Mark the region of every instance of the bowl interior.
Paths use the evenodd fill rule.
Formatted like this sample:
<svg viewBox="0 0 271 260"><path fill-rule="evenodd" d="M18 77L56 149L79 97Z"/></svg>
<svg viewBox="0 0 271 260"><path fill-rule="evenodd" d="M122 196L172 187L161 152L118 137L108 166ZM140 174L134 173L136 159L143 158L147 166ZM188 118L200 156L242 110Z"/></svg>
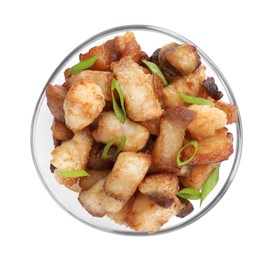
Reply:
<svg viewBox="0 0 271 260"><path fill-rule="evenodd" d="M50 171L51 152L54 148L51 131L51 127L53 119L47 106L44 87L36 107L33 117L31 129L31 146L34 163L38 173L42 181L49 192L62 208L81 221L91 226L105 231L133 235L141 235L146 233L136 232L123 226L116 224L106 217L102 218L96 218L91 216L81 205L77 200L78 194L57 183L53 175ZM150 55L158 48L170 42L185 43L195 44L184 37L176 33L166 29L153 26L143 25L130 25L110 29L100 33L90 38L77 47L66 57L54 71L46 84L62 84L64 81L64 70L79 62L79 54L86 52L92 47L101 44L107 40L128 31L134 32L135 36L143 51ZM220 170L220 180L215 188L206 199L200 208L199 201L192 202L194 206L194 211L189 215L183 219L174 217L162 227L158 234L178 229L192 223L201 217L206 213L219 201L226 191L231 183L236 173L240 161L242 146L242 133L240 114L238 123L227 126L229 130L234 136L234 151L229 160L222 162ZM202 62L207 68L206 75L210 77L214 77L219 88L224 94L223 101L234 104L237 104L232 91L223 75L209 57L197 46L198 53L200 54Z"/></svg>

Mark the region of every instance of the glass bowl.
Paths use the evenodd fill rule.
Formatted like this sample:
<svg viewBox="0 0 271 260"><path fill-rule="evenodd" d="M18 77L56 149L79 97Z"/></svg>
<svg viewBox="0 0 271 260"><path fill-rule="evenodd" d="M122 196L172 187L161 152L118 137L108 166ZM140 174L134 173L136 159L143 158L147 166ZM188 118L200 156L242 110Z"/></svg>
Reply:
<svg viewBox="0 0 271 260"><path fill-rule="evenodd" d="M54 149L51 131L51 126L53 118L47 106L44 87L38 100L33 116L31 128L31 147L34 164L42 182L56 202L65 210L77 219L93 227L104 231L128 235L147 235L147 233L140 233L115 223L107 217L101 218L92 217L81 205L77 199L78 194L70 190L56 182L54 177L50 170L51 151ZM79 54L87 52L90 47L101 44L107 40L123 34L127 31L132 31L144 51L150 55L158 48L166 44L174 41L178 43L188 43L196 46L202 62L207 68L206 75L210 77L214 77L219 88L224 94L223 101L233 104L237 104L234 95L228 83L220 71L211 59L197 46L189 40L177 33L160 27L145 25L128 25L110 29L97 34L87 40L74 49L59 65L54 71L45 85L50 84L62 84L64 81L64 70L78 62ZM159 234L180 229L194 222L203 216L217 204L228 189L235 176L241 158L242 142L242 129L240 115L239 113L238 123L227 126L230 132L234 135L234 152L229 159L221 164L220 171L220 179L216 187L209 195L200 208L199 201L192 202L194 206L194 211L189 215L184 218L173 217L155 234Z"/></svg>

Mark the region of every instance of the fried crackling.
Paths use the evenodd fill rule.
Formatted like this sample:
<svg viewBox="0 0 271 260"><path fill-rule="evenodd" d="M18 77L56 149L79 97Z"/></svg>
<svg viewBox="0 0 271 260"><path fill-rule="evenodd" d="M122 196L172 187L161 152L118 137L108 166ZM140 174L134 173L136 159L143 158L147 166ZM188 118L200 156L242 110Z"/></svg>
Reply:
<svg viewBox="0 0 271 260"><path fill-rule="evenodd" d="M166 111L163 116L160 123L160 132L156 141L153 148L152 153L153 160L151 165L157 168L162 169L167 172L176 173L180 173L181 167L177 166L176 159L177 155L182 146L186 128L189 123L195 118L196 114L194 111L190 110L183 106L176 106Z"/></svg>
<svg viewBox="0 0 271 260"><path fill-rule="evenodd" d="M118 201L115 199L107 195L104 190L104 186L105 180L107 178L102 178L104 179L101 179L92 186L87 190L80 192L78 199L81 204L92 216L99 217L103 217L106 213L110 212L111 213L119 212L125 204L125 203Z"/></svg>
<svg viewBox="0 0 271 260"><path fill-rule="evenodd" d="M65 177L61 174L59 170L55 169L54 172L54 176L57 182L63 185L69 189L75 192L80 192L81 190L80 186L79 185L79 179L81 178L77 178Z"/></svg>
<svg viewBox="0 0 271 260"><path fill-rule="evenodd" d="M204 164L209 164L223 161L228 159L233 152L233 134L229 133L227 128L224 127L218 130L217 130L215 134L209 137L202 139L198 141L198 149L196 154L192 161L187 164L191 165ZM193 155L194 149L192 146L188 146L183 152L182 161L189 159Z"/></svg>
<svg viewBox="0 0 271 260"><path fill-rule="evenodd" d="M132 196L129 200L120 211L113 213L107 213L106 215L116 223L119 224L127 226L126 219L126 217L128 213L132 208L135 198L135 196Z"/></svg>
<svg viewBox="0 0 271 260"><path fill-rule="evenodd" d="M207 98L214 103L215 107L225 112L225 113L227 117L227 124L229 124L236 123L238 120L238 109L237 105L225 103L225 102L218 100L220 101L216 101L210 98Z"/></svg>
<svg viewBox="0 0 271 260"><path fill-rule="evenodd" d="M88 169L86 170L89 175L89 176L80 177L79 182L79 186L80 186L82 191L85 190L87 190L96 183L100 180L104 178L109 174L110 170L105 170L101 171L91 170Z"/></svg>
<svg viewBox="0 0 271 260"><path fill-rule="evenodd" d="M202 65L201 65L193 72L185 76L181 76L177 78L167 87L163 89L163 103L165 107L166 108L170 108L179 105L184 105L185 103L179 96L177 93L178 92L191 96L198 96L199 93L202 87L202 83L205 77L205 73L206 67Z"/></svg>
<svg viewBox="0 0 271 260"><path fill-rule="evenodd" d="M77 81L83 78L87 78L88 79L92 82L98 85L101 89L106 101L112 101L111 90L111 83L113 78L113 74L111 72L105 71L88 70L84 70L82 71L71 75L71 77L67 79L63 85L68 91L73 84Z"/></svg>
<svg viewBox="0 0 271 260"><path fill-rule="evenodd" d="M60 85L50 85L50 84L46 86L46 92L47 104L50 111L53 116L59 121L65 123L65 119L63 105L65 97L66 97L67 91L65 88Z"/></svg>
<svg viewBox="0 0 271 260"><path fill-rule="evenodd" d="M199 190L201 189L203 185L207 180L210 176L215 168L220 164L218 163L211 163L213 164L200 165L196 165L192 166L192 170L189 176L181 177L179 177L180 181L184 187L191 188Z"/></svg>
<svg viewBox="0 0 271 260"><path fill-rule="evenodd" d="M171 76L175 76L186 75L192 72L198 67L200 66L201 62L200 57L198 54L195 46L188 44L182 44L180 45L174 42L167 44L160 49L158 55L158 59L159 65L162 71L167 75Z"/></svg>
<svg viewBox="0 0 271 260"><path fill-rule="evenodd" d="M138 188L141 193L145 195L150 199L154 201L160 206L166 208L170 207L172 204L174 200L173 198L175 195L179 190L179 181L178 177L174 174L166 173L156 173L158 174L154 174L146 176L140 184Z"/></svg>
<svg viewBox="0 0 271 260"><path fill-rule="evenodd" d="M110 64L117 61L123 57L130 56L137 64L140 60L141 54L141 50L140 46L137 42L132 32L127 32L122 36L118 36L111 40L109 40L102 44L102 45L91 48L88 52L84 54L80 54L80 61L90 58L97 55L97 59L95 63L91 68L93 70L110 71Z"/></svg>
<svg viewBox="0 0 271 260"><path fill-rule="evenodd" d="M90 58L96 55L97 56L97 60L96 61L91 68L93 70L106 71L110 71L110 65L111 63L120 59L121 55L119 51L116 46L115 39L111 39L113 40L109 40L102 44L98 46L92 47L87 53L81 54L79 56L80 61L82 61Z"/></svg>
<svg viewBox="0 0 271 260"><path fill-rule="evenodd" d="M151 156L143 153L127 152L121 152L118 156L114 166L110 174L107 176L104 187L106 194L120 201L126 202L130 199L145 176L151 164Z"/></svg>
<svg viewBox="0 0 271 260"><path fill-rule="evenodd" d="M125 105L127 114L130 119L134 121L144 121L153 119L157 118L161 116L163 112L157 96L154 91L152 86L153 82L150 78L154 76L150 74L145 74L141 67L130 58L132 57L123 57L120 61L113 63L111 67L122 89L123 94L125 101Z"/></svg>
<svg viewBox="0 0 271 260"><path fill-rule="evenodd" d="M87 78L82 78L75 82L69 90L64 101L64 105L65 117L66 125L74 132L80 131L85 127L92 123L99 115L103 109L106 103L105 104L104 96L100 87L96 84L92 82Z"/></svg>
<svg viewBox="0 0 271 260"><path fill-rule="evenodd" d="M140 60L141 56L141 48L137 41L136 40L134 34L131 32L127 32L122 36L117 36L115 39L115 43L119 52L121 53L121 57L130 56L137 64Z"/></svg>
<svg viewBox="0 0 271 260"><path fill-rule="evenodd" d="M93 136L96 141L106 144L113 139L123 135L127 138L126 139L125 146L123 147L123 151L131 151L135 152L143 148L146 144L148 140L150 135L148 130L143 126L126 118L126 122L122 124L116 116L114 112L109 111L104 113L99 121L97 129L93 132ZM116 142L115 145L118 146L120 145L120 142Z"/></svg>
<svg viewBox="0 0 271 260"><path fill-rule="evenodd" d="M183 44L178 46L177 46L166 52L165 57L168 63L177 70L180 74L181 75L186 75L194 71L201 63L200 57L198 54L195 46L188 44ZM163 48L160 50L163 51Z"/></svg>
<svg viewBox="0 0 271 260"><path fill-rule="evenodd" d="M56 119L54 119L52 127L51 127L53 138L58 140L65 141L71 139L74 135L74 133L68 128L67 127L63 122L59 121Z"/></svg>
<svg viewBox="0 0 271 260"><path fill-rule="evenodd" d="M196 117L188 124L187 129L190 133L194 139L200 139L205 138L214 134L215 134L216 130L217 130L225 126L227 122L227 117L225 113L221 110L215 107L212 107L208 105L197 105L193 104L195 105L190 105L188 108L191 110L196 112Z"/></svg>
<svg viewBox="0 0 271 260"><path fill-rule="evenodd" d="M59 170L74 170L85 169L88 162L89 157L89 153L94 140L88 130L83 130L78 132L74 135L72 139L62 142L62 144L56 147L51 153L53 158L50 162Z"/></svg>
<svg viewBox="0 0 271 260"><path fill-rule="evenodd" d="M172 216L177 215L184 206L175 195L173 198L174 200L172 204L169 208L165 208L161 207L151 200L146 196L139 192L134 202L132 208L128 213L125 220L129 227L137 231L142 232L154 233L160 229Z"/></svg>

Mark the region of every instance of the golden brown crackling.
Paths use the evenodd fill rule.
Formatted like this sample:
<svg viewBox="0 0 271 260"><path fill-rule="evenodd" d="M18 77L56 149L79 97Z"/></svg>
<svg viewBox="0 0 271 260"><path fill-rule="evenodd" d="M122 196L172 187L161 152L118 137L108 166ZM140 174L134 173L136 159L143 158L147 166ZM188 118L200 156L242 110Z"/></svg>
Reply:
<svg viewBox="0 0 271 260"><path fill-rule="evenodd" d="M107 177L104 187L106 194L120 201L126 202L130 199L137 189L139 185L145 176L151 164L151 156L143 153L127 152L121 152L118 156L114 166L111 172Z"/></svg>
<svg viewBox="0 0 271 260"><path fill-rule="evenodd" d="M64 105L65 119L66 124L74 133L81 130L93 122L97 118L104 108L105 104L104 96L100 87L96 84L90 81L88 78L85 77L75 82L69 90L64 101Z"/></svg>
<svg viewBox="0 0 271 260"><path fill-rule="evenodd" d="M157 96L153 89L153 75L149 74L145 74L141 66L134 62L131 57L127 56L116 62L111 65L113 71L122 89L123 94L125 102L125 106L127 114L130 119L134 121L144 121L153 119L158 118L162 115L163 111L160 104Z"/></svg>
<svg viewBox="0 0 271 260"><path fill-rule="evenodd" d="M190 110L183 106L177 106L167 110L161 120L160 125L160 132L157 138L152 151L152 166L165 171L177 174L180 173L181 167L178 166L176 162L176 158L179 151L182 147L186 129L187 124L194 118L196 114L194 111Z"/></svg>
<svg viewBox="0 0 271 260"><path fill-rule="evenodd" d="M59 121L56 119L54 119L53 124L51 128L53 136L53 138L58 140L65 141L71 139L74 135L74 134L63 122Z"/></svg>
<svg viewBox="0 0 271 260"><path fill-rule="evenodd" d="M91 68L93 70L110 71L111 67L110 68L111 63L115 62L123 57L127 56L131 57L137 64L140 60L141 54L141 47L137 42L132 32L127 32L122 36L118 36L111 40L109 40L102 44L98 46L92 47L88 52L84 54L80 54L80 61L90 58L96 55L98 57L95 63Z"/></svg>
<svg viewBox="0 0 271 260"><path fill-rule="evenodd" d="M188 107L190 111L191 110L196 112L196 117L188 124L187 129L194 139L198 139L197 140L211 136L219 129L225 126L227 122L227 117L225 113L221 110L215 107L212 107L208 105L197 105L193 104Z"/></svg>
<svg viewBox="0 0 271 260"><path fill-rule="evenodd" d="M79 179L81 178L77 178L65 177L61 174L59 170L55 169L54 172L54 176L56 180L58 183L63 185L69 189L75 192L80 192L81 190L80 186L79 185Z"/></svg>
<svg viewBox="0 0 271 260"><path fill-rule="evenodd" d="M179 177L181 182L185 187L199 190L201 189L203 185L210 176L215 168L220 164L218 163L210 163L212 164L200 165L195 165L191 166L191 173L187 176L183 177Z"/></svg>
<svg viewBox="0 0 271 260"><path fill-rule="evenodd" d="M231 104L226 103L222 101L214 101L214 103L215 107L225 112L227 117L227 124L229 124L236 123L238 120L238 109L237 105Z"/></svg>
<svg viewBox="0 0 271 260"><path fill-rule="evenodd" d="M128 213L126 217L125 221L129 227L137 231L141 232L154 233L158 231L165 223L169 221L169 219L180 212L181 208L184 206L175 195L174 201L169 208L165 208L161 207L151 200L146 196L139 192L134 202L132 208Z"/></svg>
<svg viewBox="0 0 271 260"><path fill-rule="evenodd" d="M98 85L101 89L106 101L112 101L111 90L111 83L113 78L113 74L111 72L105 71L87 70L83 70L83 71L73 74L68 78L62 86L66 88L68 91L75 83L75 82L81 79L86 78L92 82Z"/></svg>
<svg viewBox="0 0 271 260"><path fill-rule="evenodd" d="M186 105L186 103L181 99L177 93L178 92L191 96L198 96L199 93L202 88L202 83L206 76L205 73L206 67L202 65L196 69L196 70L191 73L187 75L178 77L173 80L172 83L162 90L163 92L163 104L165 108L170 108L179 105Z"/></svg>
<svg viewBox="0 0 271 260"><path fill-rule="evenodd" d="M193 160L188 164L190 165L205 164L209 164L223 161L228 159L233 152L233 134L229 133L227 128L225 127L217 130L215 134L211 136L198 141L198 149L196 154ZM189 159L192 155L194 151L194 146L188 146L183 152L182 157L182 161Z"/></svg>
<svg viewBox="0 0 271 260"><path fill-rule="evenodd" d="M103 178L98 181L87 190L81 191L78 198L79 201L86 210L92 215L98 217L102 217L107 213L114 213L118 212L124 207L125 203L116 200L105 193L104 188L105 178Z"/></svg>
<svg viewBox="0 0 271 260"><path fill-rule="evenodd" d="M53 158L50 162L59 170L74 170L85 169L88 162L89 157L89 153L94 140L93 139L90 132L86 129L78 132L74 135L72 139L62 142L62 144L56 147L51 153Z"/></svg>
<svg viewBox="0 0 271 260"><path fill-rule="evenodd" d="M52 85L50 84L46 86L46 92L47 104L50 111L54 117L55 118L59 121L65 123L65 119L63 105L65 97L66 97L67 91L65 88L60 85Z"/></svg>
<svg viewBox="0 0 271 260"><path fill-rule="evenodd" d="M201 63L200 56L198 55L196 47L193 45L187 44L183 44L178 46L177 46L165 54L166 58L166 59L170 65L176 69L180 74L181 75L186 75L192 72L197 68L198 68Z"/></svg>
<svg viewBox="0 0 271 260"><path fill-rule="evenodd" d="M93 136L96 141L106 144L112 140L119 137L124 135L126 137L126 141L122 151L131 151L136 152L143 148L146 144L148 140L150 135L148 130L143 126L137 123L132 121L127 117L125 123L120 122L113 111L104 112L98 123L98 128L93 132ZM121 145L120 144L119 140L114 144L117 146Z"/></svg>
<svg viewBox="0 0 271 260"><path fill-rule="evenodd" d="M141 193L146 195L150 199L154 201L160 206L166 208L170 207L172 204L174 200L173 198L175 195L179 190L179 181L178 177L174 174L166 173L156 173L158 174L154 174L146 176L140 184L138 188Z"/></svg>

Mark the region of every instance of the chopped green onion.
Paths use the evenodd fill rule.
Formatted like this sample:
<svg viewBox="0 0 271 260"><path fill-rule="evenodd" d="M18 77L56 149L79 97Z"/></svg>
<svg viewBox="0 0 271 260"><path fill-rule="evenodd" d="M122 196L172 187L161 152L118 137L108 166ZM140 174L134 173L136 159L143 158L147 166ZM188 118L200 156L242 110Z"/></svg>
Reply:
<svg viewBox="0 0 271 260"><path fill-rule="evenodd" d="M88 59L82 61L78 63L69 69L69 73L68 74L70 75L74 73L82 71L92 66L93 66L97 59L97 55L94 56Z"/></svg>
<svg viewBox="0 0 271 260"><path fill-rule="evenodd" d="M178 165L178 166L182 166L188 163L193 160L197 152L198 148L198 142L196 141L191 141L186 144L186 145L181 148L177 155L176 161ZM192 145L194 146L194 152L192 156L188 159L183 162L180 159L181 154L184 149L189 146Z"/></svg>
<svg viewBox="0 0 271 260"><path fill-rule="evenodd" d="M119 120L120 120L122 124L124 124L126 120L126 111L124 105L124 98L122 90L120 86L120 85L116 79L113 79L111 85L111 93L112 97L113 107L115 114ZM120 100L120 102L121 108L118 104L115 99L114 92L115 88L117 90Z"/></svg>
<svg viewBox="0 0 271 260"><path fill-rule="evenodd" d="M198 190L190 188L185 188L181 190L177 193L175 194L179 197L191 200L197 200L201 198L201 194Z"/></svg>
<svg viewBox="0 0 271 260"><path fill-rule="evenodd" d="M166 86L167 88L168 84L164 76L158 66L154 63L149 61L143 60L141 61L149 68L152 73L157 74L162 80L165 88Z"/></svg>
<svg viewBox="0 0 271 260"><path fill-rule="evenodd" d="M102 154L102 158L105 159L116 157L118 155L125 145L126 141L126 136L120 136L118 137L113 139L108 143L106 145L103 150ZM108 154L109 150L114 143L118 142L119 140L120 144L117 149L113 154Z"/></svg>
<svg viewBox="0 0 271 260"><path fill-rule="evenodd" d="M214 107L214 104L208 100L203 98L191 96L189 96L179 92L176 93L180 96L181 100L182 99L187 103L201 105L210 105L208 106Z"/></svg>
<svg viewBox="0 0 271 260"><path fill-rule="evenodd" d="M84 170L72 170L70 171L60 171L60 174L65 177L76 178L76 177L89 176L89 174Z"/></svg>
<svg viewBox="0 0 271 260"><path fill-rule="evenodd" d="M219 168L221 167L217 166L211 175L204 184L201 191L201 198L200 205L201 205L203 201L213 189L217 184L219 180Z"/></svg>

